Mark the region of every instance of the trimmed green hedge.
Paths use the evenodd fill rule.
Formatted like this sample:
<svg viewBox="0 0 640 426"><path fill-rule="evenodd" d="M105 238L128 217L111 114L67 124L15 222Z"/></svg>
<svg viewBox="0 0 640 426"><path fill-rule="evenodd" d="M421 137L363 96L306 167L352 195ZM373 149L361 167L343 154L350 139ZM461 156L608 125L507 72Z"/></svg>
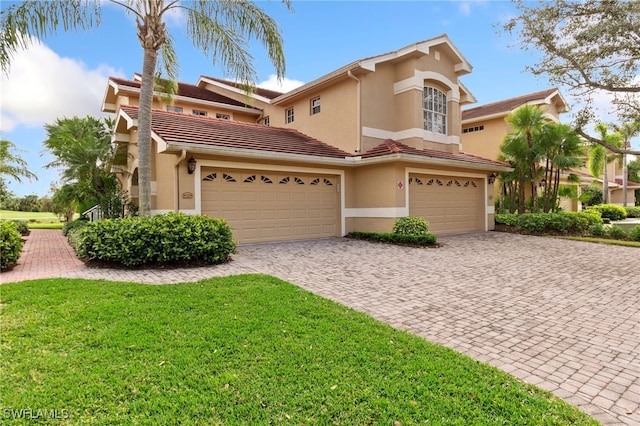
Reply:
<svg viewBox="0 0 640 426"><path fill-rule="evenodd" d="M629 233L629 238L634 241L640 241L640 225L636 225Z"/></svg>
<svg viewBox="0 0 640 426"><path fill-rule="evenodd" d="M0 270L4 271L11 268L16 264L22 253L23 244L22 237L15 222L11 221L0 221Z"/></svg>
<svg viewBox="0 0 640 426"><path fill-rule="evenodd" d="M598 212L602 218L607 218L614 221L625 219L627 216L627 212L624 207L612 204L602 204L588 207L584 212Z"/></svg>
<svg viewBox="0 0 640 426"><path fill-rule="evenodd" d="M626 214L627 218L640 218L640 207L634 206L629 206L625 208L626 210Z"/></svg>
<svg viewBox="0 0 640 426"><path fill-rule="evenodd" d="M119 263L126 266L165 263L207 263L214 264L228 261L231 253L235 253L236 247L231 230L225 221L201 215L188 215L174 212L147 217L137 217L114 219L108 219L90 223L85 227L80 229L77 250L79 256L85 259Z"/></svg>
<svg viewBox="0 0 640 426"><path fill-rule="evenodd" d="M553 232L565 234L589 234L589 230L598 224L602 225L602 219L597 213L581 212L561 212L557 213L535 213L513 214L495 214L495 223L516 227L527 232L536 233Z"/></svg>
<svg viewBox="0 0 640 426"><path fill-rule="evenodd" d="M411 234L389 233L370 232L354 231L345 236L348 238L377 242L398 244L416 246L431 246L436 245L437 237L433 234Z"/></svg>

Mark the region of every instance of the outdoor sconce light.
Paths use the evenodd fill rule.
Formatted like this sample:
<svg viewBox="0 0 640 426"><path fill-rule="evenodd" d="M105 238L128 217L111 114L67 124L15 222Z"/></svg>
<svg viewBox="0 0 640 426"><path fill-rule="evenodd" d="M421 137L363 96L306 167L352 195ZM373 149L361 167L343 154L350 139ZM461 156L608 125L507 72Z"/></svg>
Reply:
<svg viewBox="0 0 640 426"><path fill-rule="evenodd" d="M197 163L194 157L192 155L187 162L188 168L187 166L187 170L189 174L193 174L196 169L196 165Z"/></svg>
<svg viewBox="0 0 640 426"><path fill-rule="evenodd" d="M489 184L493 184L494 183L497 176L497 173L493 173L488 176L488 182Z"/></svg>
<svg viewBox="0 0 640 426"><path fill-rule="evenodd" d="M545 188L546 186L546 179L542 179L540 182L539 186L542 188Z"/></svg>

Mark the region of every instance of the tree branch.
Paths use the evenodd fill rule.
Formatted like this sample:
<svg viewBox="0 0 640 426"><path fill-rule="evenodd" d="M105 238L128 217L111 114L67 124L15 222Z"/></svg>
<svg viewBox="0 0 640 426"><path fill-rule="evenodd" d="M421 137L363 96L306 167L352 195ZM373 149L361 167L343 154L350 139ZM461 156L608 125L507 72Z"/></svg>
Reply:
<svg viewBox="0 0 640 426"><path fill-rule="evenodd" d="M589 141L600 145L615 153L622 154L640 155L640 151L636 150L618 148L611 145L599 139L593 137L584 132L581 128L577 128L576 131L577 133Z"/></svg>

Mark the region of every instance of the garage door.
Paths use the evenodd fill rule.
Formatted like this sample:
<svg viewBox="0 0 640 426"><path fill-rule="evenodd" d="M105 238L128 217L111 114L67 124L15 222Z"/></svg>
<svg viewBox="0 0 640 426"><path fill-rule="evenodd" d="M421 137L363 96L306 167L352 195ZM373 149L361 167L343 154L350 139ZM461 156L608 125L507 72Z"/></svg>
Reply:
<svg viewBox="0 0 640 426"><path fill-rule="evenodd" d="M226 219L233 230L234 236L241 243L306 239L340 236L340 226L339 181L338 176L332 175L309 174L229 169L213 169L203 168L202 193L202 213L212 216Z"/></svg>
<svg viewBox="0 0 640 426"><path fill-rule="evenodd" d="M448 234L481 231L485 230L484 183L482 179L433 175L411 174L409 180L409 215L426 218L430 224L430 232L437 234Z"/></svg>

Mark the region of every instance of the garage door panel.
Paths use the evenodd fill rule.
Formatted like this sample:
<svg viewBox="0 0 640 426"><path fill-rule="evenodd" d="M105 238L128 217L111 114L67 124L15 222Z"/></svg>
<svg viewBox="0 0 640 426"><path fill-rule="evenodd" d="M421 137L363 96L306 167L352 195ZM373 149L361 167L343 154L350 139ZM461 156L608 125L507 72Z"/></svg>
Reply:
<svg viewBox="0 0 640 426"><path fill-rule="evenodd" d="M452 177L422 174L411 174L409 181L409 211L411 215L423 217L429 221L431 232L443 234L468 232L484 230L484 217L485 213L484 204L483 179L460 177Z"/></svg>
<svg viewBox="0 0 640 426"><path fill-rule="evenodd" d="M225 218L234 231L234 236L241 242L252 242L299 239L338 236L340 229L339 224L340 212L339 195L336 189L337 177L308 174L273 172L261 172L219 169L204 169L202 185L202 212L210 216Z"/></svg>

